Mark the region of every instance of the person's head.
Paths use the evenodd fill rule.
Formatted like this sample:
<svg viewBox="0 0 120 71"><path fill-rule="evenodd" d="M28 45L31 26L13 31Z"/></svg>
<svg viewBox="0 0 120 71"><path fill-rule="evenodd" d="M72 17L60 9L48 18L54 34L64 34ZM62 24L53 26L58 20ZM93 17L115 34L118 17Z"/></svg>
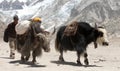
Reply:
<svg viewBox="0 0 120 71"><path fill-rule="evenodd" d="M35 17L31 20L34 22L41 23L41 21L42 21L40 17Z"/></svg>
<svg viewBox="0 0 120 71"><path fill-rule="evenodd" d="M18 16L16 15L14 15L13 18L13 20L19 20Z"/></svg>
<svg viewBox="0 0 120 71"><path fill-rule="evenodd" d="M15 16L14 14L13 19L16 25L18 22L19 18L16 14Z"/></svg>

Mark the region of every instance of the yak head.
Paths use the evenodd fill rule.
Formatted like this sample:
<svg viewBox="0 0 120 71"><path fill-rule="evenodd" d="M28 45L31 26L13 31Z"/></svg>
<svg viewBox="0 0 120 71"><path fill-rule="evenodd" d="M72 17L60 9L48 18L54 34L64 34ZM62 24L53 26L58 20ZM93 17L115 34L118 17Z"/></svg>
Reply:
<svg viewBox="0 0 120 71"><path fill-rule="evenodd" d="M35 37L37 38L37 42L39 42L40 46L41 47L42 47L45 52L49 52L50 50L50 43L56 30L54 26L54 31L50 33L51 32L44 31L44 33L39 33L34 35L37 35Z"/></svg>
<svg viewBox="0 0 120 71"><path fill-rule="evenodd" d="M106 29L103 27L97 27L97 25L95 25L96 30L97 30L95 34L96 34L97 38L95 42L94 41L95 45L97 45L97 43L104 46L108 46L109 44L107 33ZM98 46L96 46L96 47L97 47Z"/></svg>
<svg viewBox="0 0 120 71"><path fill-rule="evenodd" d="M36 40L39 44L39 47L42 47L45 52L49 52L50 50L50 42L48 38L49 37L45 37L47 36L41 33L38 33L36 36Z"/></svg>

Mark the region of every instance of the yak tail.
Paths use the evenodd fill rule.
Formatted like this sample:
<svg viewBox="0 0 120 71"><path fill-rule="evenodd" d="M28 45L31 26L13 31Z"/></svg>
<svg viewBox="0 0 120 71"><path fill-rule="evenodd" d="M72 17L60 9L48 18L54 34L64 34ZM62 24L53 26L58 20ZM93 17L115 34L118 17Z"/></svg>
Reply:
<svg viewBox="0 0 120 71"><path fill-rule="evenodd" d="M60 42L59 44L60 40L59 42L57 35L56 37L55 42L55 47L56 51L58 51L59 53L60 49Z"/></svg>

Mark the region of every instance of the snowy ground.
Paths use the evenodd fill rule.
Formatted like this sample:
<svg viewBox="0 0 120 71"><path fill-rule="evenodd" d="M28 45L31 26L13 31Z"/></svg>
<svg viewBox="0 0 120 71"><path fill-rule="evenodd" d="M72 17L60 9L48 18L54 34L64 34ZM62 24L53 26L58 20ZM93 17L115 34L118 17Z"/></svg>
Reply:
<svg viewBox="0 0 120 71"><path fill-rule="evenodd" d="M30 58L29 62L23 63L25 64L20 63L20 55L16 50L16 58L14 59L10 59L9 56L9 48L8 43L6 43L1 40L0 41L0 71L120 71L120 38L112 38L114 39L110 39L110 45L107 47L100 47L96 49L93 48L92 44L90 44L88 50L87 49L88 53L89 56L88 57L89 59L90 65L86 67L84 66L80 66L76 65L76 53L74 52L68 52L64 54L64 57L66 62L62 62L62 63L58 61L58 59L59 53L55 51L54 46L54 45L52 42L51 47L51 51L52 52L48 53L43 52L43 55L41 57L37 58L38 64L36 65L32 65L30 61L32 60ZM83 58L81 58L81 59L83 63Z"/></svg>

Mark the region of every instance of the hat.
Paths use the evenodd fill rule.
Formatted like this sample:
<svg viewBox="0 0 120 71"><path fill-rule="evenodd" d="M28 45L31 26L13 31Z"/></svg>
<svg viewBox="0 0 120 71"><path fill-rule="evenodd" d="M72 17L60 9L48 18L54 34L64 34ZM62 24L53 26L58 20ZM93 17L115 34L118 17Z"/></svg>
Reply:
<svg viewBox="0 0 120 71"><path fill-rule="evenodd" d="M41 22L41 18L40 17L36 17L32 19L34 22Z"/></svg>
<svg viewBox="0 0 120 71"><path fill-rule="evenodd" d="M14 21L16 18L18 20L19 19L17 15L14 15L13 17Z"/></svg>

